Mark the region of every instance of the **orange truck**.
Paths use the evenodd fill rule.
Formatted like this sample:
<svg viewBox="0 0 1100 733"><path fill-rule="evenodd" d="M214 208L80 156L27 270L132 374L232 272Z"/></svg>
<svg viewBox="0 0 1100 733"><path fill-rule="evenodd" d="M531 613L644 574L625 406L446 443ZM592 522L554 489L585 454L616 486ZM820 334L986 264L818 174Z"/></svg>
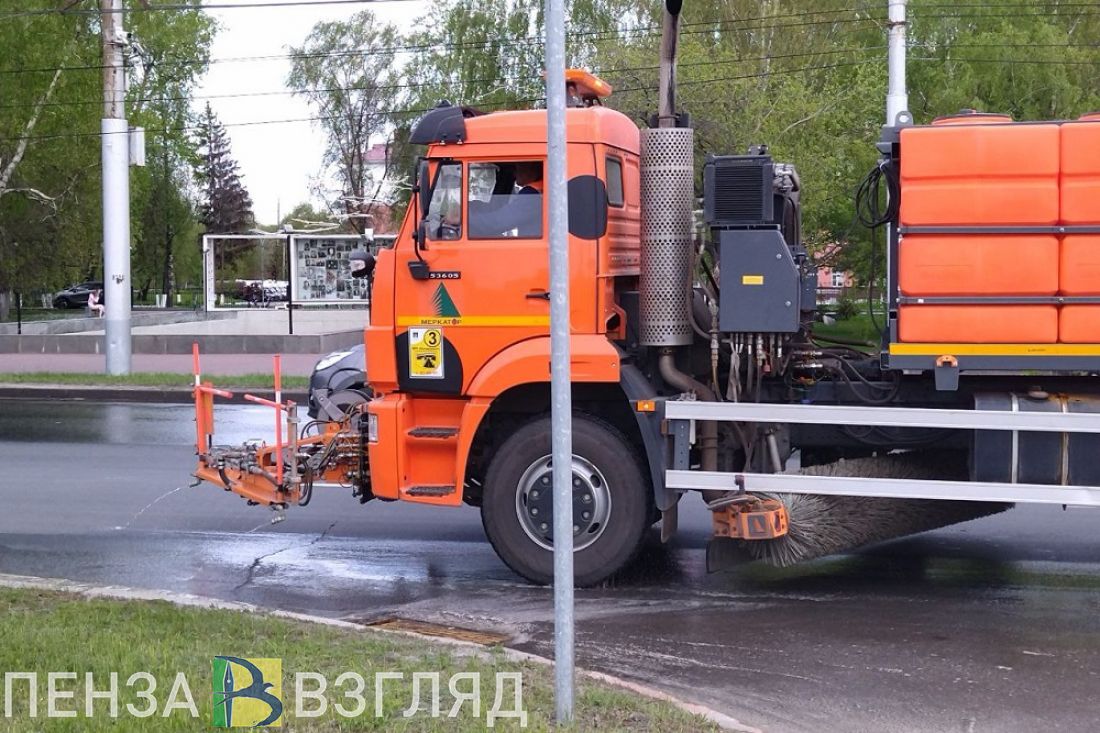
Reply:
<svg viewBox="0 0 1100 733"><path fill-rule="evenodd" d="M880 344L847 341L823 327L815 293L816 267L801 238L801 183L795 166L774 160L763 145L739 155L706 155L700 176L692 130L663 90L661 111L646 129L603 104L612 89L593 74L572 70L565 81L572 104L567 113L575 574L578 585L598 584L632 561L650 527L659 522L663 540L675 533L677 504L685 494L700 493L713 513L715 536L707 560L716 568L738 553L785 564L1002 510L1014 503L1100 504L1100 470L1092 451L1100 425L1100 179L1100 118L1032 125L973 113L927 125L885 126L879 164L861 187L866 205L886 187L888 203L867 224L887 229L886 306ZM545 110L484 112L441 104L413 127L410 141L426 148L416 165L414 196L392 249L354 255L358 274L373 278L362 383L313 394L316 416L306 424L278 392L271 401L279 435L269 445L219 446L213 440L213 399L227 394L196 378L198 479L276 509L308 503L316 486L345 486L364 503L373 500L479 507L488 538L505 563L532 582L547 583L553 576L549 392L550 366L547 198L542 189L547 123ZM701 227L695 194L702 187Z"/></svg>

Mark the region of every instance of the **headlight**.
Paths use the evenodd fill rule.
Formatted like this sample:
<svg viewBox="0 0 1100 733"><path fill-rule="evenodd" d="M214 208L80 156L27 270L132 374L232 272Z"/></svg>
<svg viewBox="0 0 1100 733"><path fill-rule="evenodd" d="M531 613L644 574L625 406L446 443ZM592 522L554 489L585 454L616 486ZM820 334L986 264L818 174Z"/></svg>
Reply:
<svg viewBox="0 0 1100 733"><path fill-rule="evenodd" d="M376 414L368 413L367 418L367 441L371 443L378 443L378 417Z"/></svg>
<svg viewBox="0 0 1100 733"><path fill-rule="evenodd" d="M339 351L330 354L321 359L315 366L314 371L321 371L334 365L348 356L353 352L349 351Z"/></svg>

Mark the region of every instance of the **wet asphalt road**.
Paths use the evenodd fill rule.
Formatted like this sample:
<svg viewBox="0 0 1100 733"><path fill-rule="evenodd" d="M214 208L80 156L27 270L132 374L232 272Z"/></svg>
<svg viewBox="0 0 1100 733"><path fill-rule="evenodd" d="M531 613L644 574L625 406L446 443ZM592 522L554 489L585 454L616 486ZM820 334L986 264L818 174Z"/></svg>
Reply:
<svg viewBox="0 0 1100 733"><path fill-rule="evenodd" d="M1100 731L1100 512L1028 508L784 571L750 565L730 573L707 575L702 564L709 516L691 496L682 505L680 535L666 547L652 539L636 567L612 588L577 591L578 664L666 688L768 731ZM211 488L184 488L194 458L189 407L0 401L0 571L186 592L347 618L374 620L396 616L506 633L514 647L547 655L553 651L550 590L528 586L499 562L486 542L476 510L373 503L362 506L342 489L319 489L310 508L289 511L286 523L268 527L267 512ZM219 408L219 443L265 436L271 417L263 408Z"/></svg>

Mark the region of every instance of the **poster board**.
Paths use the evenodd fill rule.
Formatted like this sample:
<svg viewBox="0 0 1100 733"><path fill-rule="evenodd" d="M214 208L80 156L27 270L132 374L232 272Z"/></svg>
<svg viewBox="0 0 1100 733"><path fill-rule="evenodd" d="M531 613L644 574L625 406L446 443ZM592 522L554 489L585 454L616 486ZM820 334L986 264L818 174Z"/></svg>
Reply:
<svg viewBox="0 0 1100 733"><path fill-rule="evenodd" d="M291 278L295 303L306 305L313 303L367 303L369 296L369 286L366 278L352 278L350 270L350 255L353 250L369 248L370 240L357 235L293 234L289 236L291 241Z"/></svg>

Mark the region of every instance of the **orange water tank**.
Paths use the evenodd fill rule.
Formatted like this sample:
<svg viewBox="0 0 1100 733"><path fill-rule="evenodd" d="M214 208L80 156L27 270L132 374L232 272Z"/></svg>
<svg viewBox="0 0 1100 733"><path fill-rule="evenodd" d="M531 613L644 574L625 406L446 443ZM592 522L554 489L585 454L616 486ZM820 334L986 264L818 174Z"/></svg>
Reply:
<svg viewBox="0 0 1100 733"><path fill-rule="evenodd" d="M1059 240L1054 235L1023 235L1001 236L975 235L930 235L908 234L901 239L899 247L899 285L902 296L985 296L989 295L1050 296L1057 293L1059 286Z"/></svg>
<svg viewBox="0 0 1100 733"><path fill-rule="evenodd" d="M961 306L916 305L901 307L898 321L899 337L902 342L947 343L1055 343L1059 335L1059 320L1058 309L1051 305L969 305Z"/></svg>
<svg viewBox="0 0 1100 733"><path fill-rule="evenodd" d="M1060 293L1069 296L1100 296L1100 234L1065 235L1061 244L1060 271Z"/></svg>
<svg viewBox="0 0 1100 733"><path fill-rule="evenodd" d="M1059 219L1059 126L1055 124L1010 123L1005 116L975 115L944 119L933 125L904 128L900 135L901 162L900 167L901 196L899 221L903 225L1054 225Z"/></svg>
<svg viewBox="0 0 1100 733"><path fill-rule="evenodd" d="M1100 224L1100 112L1082 116L1078 121L1064 123L1060 126L1061 140L1061 223L1066 224Z"/></svg>
<svg viewBox="0 0 1100 733"><path fill-rule="evenodd" d="M936 120L931 126L907 128L901 131L900 222L903 226L1042 226L1057 224L1059 213L1059 125L1014 123L1009 116L969 112ZM1054 235L942 234L904 234L899 243L898 283L901 294L908 297L965 296L1051 296L1059 291L1059 241ZM905 306L899 316L899 338L908 342L1049 343L1058 339L1058 315L1054 306L979 305Z"/></svg>
<svg viewBox="0 0 1100 733"><path fill-rule="evenodd" d="M1100 112L1081 116L1078 121L1064 123L1061 127L1061 222L1067 225L1100 225ZM1100 235L1066 235L1062 240L1060 263L1060 293L1069 296L1100 296ZM1068 343L1100 343L1100 305L1067 305L1062 308L1059 340Z"/></svg>
<svg viewBox="0 0 1100 733"><path fill-rule="evenodd" d="M1092 305L1066 305L1061 308L1059 327L1059 341L1065 343L1081 343L1096 344L1100 343L1100 306Z"/></svg>

